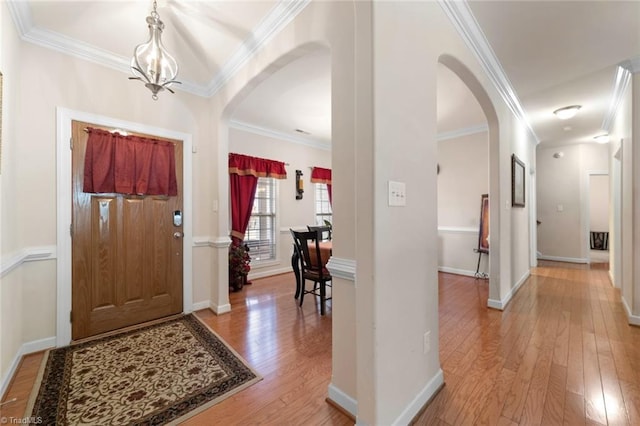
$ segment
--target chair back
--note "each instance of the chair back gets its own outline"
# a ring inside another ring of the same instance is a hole
[[[309,231],[314,231],[318,233],[319,235],[319,239],[322,241],[326,241],[331,240],[332,236],[332,234],[331,236],[332,231],[331,227],[327,226],[312,226],[308,225],[307,227]]]
[[[330,274],[324,268],[322,262],[317,231],[298,231],[290,230],[294,241],[295,249],[299,253],[302,263],[303,274],[308,273],[318,274],[320,279],[327,278]],[[311,253],[310,246],[315,248],[314,253]]]
[[[294,233],[297,232],[290,229],[290,231],[293,241],[294,251],[300,260],[301,262],[302,260],[302,256],[301,249],[297,241],[296,237]]]

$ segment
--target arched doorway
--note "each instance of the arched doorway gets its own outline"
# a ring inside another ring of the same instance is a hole
[[[496,111],[488,94],[474,74],[460,61],[451,55],[444,54],[439,57],[438,62],[456,75],[469,90],[477,102],[485,117],[488,141],[488,179],[490,219],[489,223],[490,235],[489,270],[489,295],[487,305],[491,307],[502,308],[501,303],[499,282],[500,272],[500,208],[501,204],[499,162],[499,125]],[[480,205],[480,199],[477,204]]]

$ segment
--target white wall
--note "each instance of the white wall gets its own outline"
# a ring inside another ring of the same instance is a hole
[[[609,188],[610,184],[608,175],[591,175],[589,185],[589,213],[590,219],[589,230],[596,232],[609,232],[609,203],[610,199]]]
[[[588,258],[588,191],[589,173],[593,171],[608,173],[609,165],[608,146],[598,144],[577,144],[550,148],[539,148],[537,152],[537,219],[542,223],[537,227],[538,235],[538,249],[542,254],[541,258],[586,263]],[[555,153],[563,153],[561,158],[553,158]]]
[[[229,133],[229,150],[232,152],[286,162],[287,178],[282,180],[277,180],[278,192],[277,197],[278,201],[276,213],[277,221],[277,247],[276,260],[267,262],[263,265],[252,263],[249,278],[261,277],[291,271],[292,240],[289,229],[306,229],[306,226],[315,224],[314,184],[310,183],[311,167],[331,168],[331,151],[315,148],[290,141],[261,135],[238,129],[232,128]],[[296,200],[295,185],[296,170],[302,170],[305,190],[302,200]]]
[[[487,131],[438,142],[438,163],[441,169],[437,179],[438,203],[438,227],[439,249],[438,266],[441,271],[474,276],[476,269],[479,255],[473,251],[478,248],[481,195],[489,193],[489,177],[488,173],[489,161]],[[488,256],[483,254],[480,271],[488,273]]]
[[[640,149],[632,146],[637,143],[640,132],[640,92],[640,71],[637,66],[633,74],[631,82],[632,97],[631,108],[632,113],[631,118],[631,137],[624,147],[632,150],[629,156],[626,151],[623,154],[623,171],[628,165],[628,160],[624,160],[624,156],[631,157],[631,171],[626,175],[623,174],[623,179],[627,178],[630,173],[631,179],[624,181],[623,186],[625,182],[632,188],[631,195],[628,199],[625,199],[626,191],[623,192],[623,211],[625,204],[632,204],[632,226],[623,229],[631,229],[633,232],[624,232],[632,235],[632,251],[628,253],[632,256],[629,260],[632,265],[632,280],[629,282],[632,287],[632,299],[626,301],[629,306],[631,311],[630,322],[636,325],[640,325],[640,225],[640,207],[634,197],[639,193],[640,185],[640,174],[636,171],[640,169]],[[627,257],[625,253],[625,260],[623,260],[623,268]],[[623,218],[623,226],[625,225]]]

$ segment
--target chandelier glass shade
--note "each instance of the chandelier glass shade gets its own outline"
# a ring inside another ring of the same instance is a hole
[[[180,84],[182,83],[176,80],[178,69],[178,65],[175,59],[171,56],[163,45],[161,40],[161,36],[164,26],[157,12],[157,4],[154,0],[152,13],[146,18],[149,30],[149,40],[146,42],[135,47],[133,56],[131,60],[131,69],[134,76],[128,79],[138,80],[142,81],[151,92],[154,100],[158,99],[157,93],[165,89],[172,93],[175,93],[170,87],[173,83]]]

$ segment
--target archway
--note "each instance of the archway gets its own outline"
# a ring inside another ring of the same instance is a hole
[[[264,185],[271,186],[269,204],[276,203],[272,216],[262,215],[259,221],[251,219],[246,238],[251,247],[252,269],[250,277],[257,278],[286,272],[291,269],[291,239],[288,229],[315,223],[314,192],[307,184],[302,197],[290,197],[296,170],[303,172],[303,179],[308,181],[311,167],[331,167],[331,50],[321,43],[308,43],[283,55],[269,65],[244,86],[230,101],[224,109],[221,118],[220,139],[230,152],[285,162],[288,175],[286,179]],[[226,167],[221,167],[220,179],[227,184]],[[258,233],[261,243],[258,251],[254,241]],[[221,152],[221,162],[227,157]],[[230,220],[225,227],[230,230]]]
[[[490,220],[489,224],[490,234],[489,275],[489,298],[487,303],[489,307],[501,307],[499,282],[500,268],[500,209],[501,205],[499,163],[499,126],[497,113],[489,96],[483,86],[471,71],[461,62],[456,58],[448,54],[444,54],[439,57],[438,62],[446,67],[455,74],[468,88],[476,99],[486,118],[488,137],[489,179],[489,200]]]

